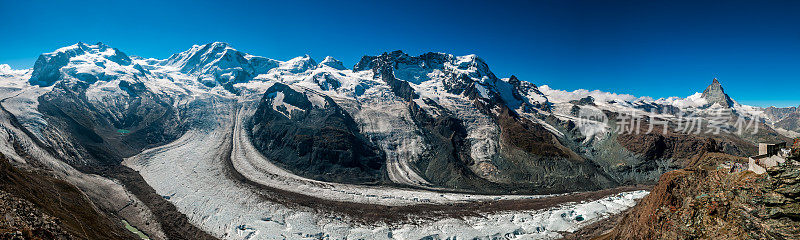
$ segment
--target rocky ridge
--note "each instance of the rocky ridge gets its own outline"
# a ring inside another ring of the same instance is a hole
[[[690,167],[664,174],[652,192],[626,214],[617,227],[609,233],[598,237],[598,239],[795,239],[800,237],[800,219],[798,213],[798,187],[800,187],[800,166],[795,160],[769,169],[768,174],[758,175],[748,171],[731,173],[729,168],[719,168],[723,162],[733,162],[744,163],[744,159],[718,153],[709,153],[701,157]]]

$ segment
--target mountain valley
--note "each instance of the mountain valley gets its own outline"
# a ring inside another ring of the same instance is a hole
[[[243,53],[223,42],[196,45],[165,60],[130,56],[101,42],[93,45],[79,43],[40,55],[32,69],[16,70],[0,64],[0,152],[9,162],[3,169],[30,169],[49,181],[63,181],[70,194],[79,193],[95,213],[90,216],[120,223],[108,225],[109,239],[126,238],[122,220],[152,239],[478,239],[521,238],[554,239],[627,210],[620,222],[626,225],[604,234],[618,238],[633,237],[645,224],[656,221],[641,214],[656,208],[651,205],[710,190],[684,187],[678,194],[665,185],[681,176],[698,182],[719,165],[726,161],[739,161],[758,154],[758,142],[789,142],[800,135],[800,111],[796,108],[764,108],[742,105],[726,94],[720,81],[714,78],[707,89],[690,96],[657,99],[589,90],[563,91],[512,76],[498,78],[481,57],[428,52],[415,57],[399,50],[362,58],[352,69],[330,56],[319,62],[307,55],[283,61]],[[10,196],[25,199],[50,216],[63,217],[47,203],[38,203],[30,197]],[[63,220],[58,234],[95,239],[75,232],[74,224]],[[687,213],[662,212],[669,219],[682,219]]]

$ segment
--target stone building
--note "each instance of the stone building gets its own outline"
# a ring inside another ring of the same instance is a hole
[[[785,143],[759,143],[759,155],[755,156],[749,158],[748,169],[758,174],[762,174],[765,173],[767,168],[776,166],[779,164],[784,163],[791,153],[786,147],[787,144]],[[795,140],[795,144],[797,144],[797,140]]]

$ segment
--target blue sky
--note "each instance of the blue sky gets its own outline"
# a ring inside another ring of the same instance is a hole
[[[197,44],[218,41],[228,42],[241,51],[281,60],[307,54],[319,60],[330,54],[352,67],[360,57],[399,49],[414,55],[430,51],[445,52],[459,55],[476,54],[484,59],[498,76],[507,77],[513,74],[524,80],[565,90],[592,89],[653,97],[686,96],[704,89],[717,76],[730,95],[739,102],[760,106],[800,106],[800,1],[526,1],[522,2],[506,1],[247,1],[16,1],[0,0],[0,62],[19,68],[30,68],[38,55],[80,41],[91,43],[101,41],[130,55],[163,58]]]

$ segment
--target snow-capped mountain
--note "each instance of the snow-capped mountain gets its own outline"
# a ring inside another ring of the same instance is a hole
[[[120,73],[126,73],[135,72],[130,69],[124,69],[128,67],[132,68],[132,61],[127,55],[116,49],[107,46],[101,43],[94,45],[87,45],[83,43],[77,43],[77,44],[58,49],[54,52],[40,55],[34,66],[32,75],[30,81],[32,85],[49,86],[53,84],[57,81],[66,78],[75,78],[88,83],[93,83],[99,80],[107,80],[114,77]]]
[[[414,57],[400,51],[363,57],[350,71],[340,61],[328,56],[320,64],[307,55],[284,61],[275,60],[243,53],[224,43],[216,42],[192,48],[163,60],[129,57],[121,51],[102,44],[90,45],[80,43],[41,55],[32,72],[29,83],[40,86],[60,85],[41,97],[44,115],[64,116],[49,111],[71,113],[80,108],[87,115],[98,115],[85,121],[93,122],[91,129],[103,129],[112,135],[121,130],[136,138],[143,133],[149,140],[130,150],[132,154],[147,146],[162,144],[176,138],[192,125],[186,115],[188,97],[209,93],[222,98],[258,96],[276,83],[284,84],[306,96],[329,97],[344,110],[345,117],[354,119],[360,131],[381,149],[386,158],[386,174],[391,182],[421,186],[469,189],[483,191],[501,191],[508,184],[520,186],[519,175],[538,175],[532,171],[542,166],[513,164],[519,156],[510,157],[504,150],[512,146],[534,158],[581,159],[590,161],[594,146],[613,140],[614,125],[605,112],[667,118],[676,124],[683,115],[707,116],[718,108],[729,108],[738,116],[749,118],[765,115],[760,109],[738,104],[727,95],[716,78],[703,93],[684,98],[653,99],[583,90],[568,92],[538,86],[514,77],[498,78],[484,61],[475,55],[457,56],[441,53],[428,53]],[[280,114],[292,120],[291,108],[301,111],[307,108],[282,102]],[[592,182],[625,182],[624,176]],[[74,121],[85,122],[78,115],[63,119],[64,124]],[[443,172],[470,173],[464,176],[440,173],[442,168],[450,168]],[[636,156],[622,148],[616,149],[636,160]],[[62,102],[76,103],[67,112]],[[161,127],[162,121],[175,122],[175,126]],[[116,136],[100,145],[112,144]],[[467,177],[475,181],[453,181]],[[536,138],[534,142],[519,138]],[[268,151],[266,144],[261,151]]]
[[[732,99],[725,93],[720,82],[715,77],[712,83],[701,95],[708,103],[710,105],[718,104],[719,106],[726,107],[733,107],[734,103]]]
[[[200,46],[196,45],[189,50],[176,54],[165,60],[157,62],[158,65],[177,68],[181,73],[198,76],[198,80],[202,83],[208,86],[214,86],[247,81],[257,75],[265,73],[270,70],[279,66],[279,62],[271,59],[249,55],[238,51],[225,43],[216,42]]]
[[[325,66],[333,68],[337,70],[345,70],[346,68],[342,62],[330,56],[327,56],[323,61],[318,64],[320,64],[319,67],[321,67]]]
[[[511,172],[526,168],[505,162],[512,160],[503,151],[508,144],[514,145],[519,131],[509,132],[505,119],[524,126],[548,145],[525,145],[521,151],[540,157],[574,158],[581,159],[590,158],[585,149],[601,142],[611,141],[615,132],[605,112],[667,118],[676,123],[683,115],[707,116],[720,108],[725,108],[744,118],[767,117],[762,109],[737,104],[727,95],[716,78],[704,92],[684,98],[651,99],[593,91],[566,92],[538,86],[514,77],[498,78],[481,58],[474,55],[461,56],[439,53],[428,53],[414,57],[400,51],[363,57],[350,71],[340,61],[328,56],[319,64],[308,55],[282,61],[242,53],[225,43],[216,42],[192,48],[163,60],[129,57],[121,51],[103,44],[89,45],[80,43],[41,55],[33,69],[29,82],[35,86],[63,85],[42,96],[43,100],[74,102],[89,115],[103,115],[92,119],[97,125],[92,129],[105,128],[112,134],[121,129],[135,135],[156,129],[170,136],[153,136],[143,146],[163,143],[175,138],[192,124],[180,123],[167,129],[157,127],[152,119],[175,121],[187,121],[184,105],[189,97],[209,93],[225,98],[259,95],[277,82],[310,96],[329,97],[357,122],[358,129],[379,146],[387,157],[387,174],[391,181],[420,186],[475,189],[475,186],[448,185],[455,176],[432,180],[440,163],[453,167],[452,171],[463,168],[475,174],[476,184],[496,189],[495,184],[519,183]],[[419,154],[445,145],[440,155]],[[433,160],[448,155],[456,157],[441,163]],[[288,104],[283,109],[304,109]],[[449,124],[443,132],[440,120]],[[450,142],[439,142],[441,137],[451,138]],[[63,108],[60,103],[51,105],[56,109]],[[290,113],[282,112],[283,116],[291,119]],[[611,182],[628,181],[621,179],[607,180]],[[543,147],[553,148],[542,152]]]
[[[305,212],[298,213],[274,202],[300,202],[336,206],[342,202],[398,211],[415,204],[465,204],[475,201],[536,199],[529,194],[552,194],[605,189],[631,184],[652,183],[665,171],[679,168],[700,152],[722,152],[743,156],[755,153],[755,142],[784,139],[796,130],[781,125],[797,112],[742,106],[726,94],[717,78],[705,91],[685,98],[652,98],[585,90],[561,91],[510,76],[506,79],[495,75],[484,60],[474,55],[459,56],[443,53],[427,53],[414,57],[399,50],[363,58],[350,70],[331,56],[318,63],[307,55],[283,61],[242,53],[228,44],[216,42],[197,46],[163,59],[133,57],[101,43],[90,45],[80,43],[40,55],[32,70],[14,70],[0,64],[1,104],[11,120],[4,127],[17,129],[7,146],[0,151],[18,162],[27,162],[31,151],[62,162],[85,173],[116,179],[122,186],[151,189],[136,193],[151,205],[171,203],[195,225],[222,238],[287,230],[273,225],[286,220],[315,230],[324,220],[345,230],[334,235],[357,237],[360,229],[339,219],[333,220]],[[463,231],[459,238],[475,238],[515,232],[519,226],[514,223],[492,230]],[[222,212],[219,219],[206,220],[215,208]],[[686,130],[687,122],[699,120],[696,129]],[[280,194],[259,194],[253,188]],[[580,225],[573,219],[563,223]],[[218,196],[200,200],[197,196]]]

